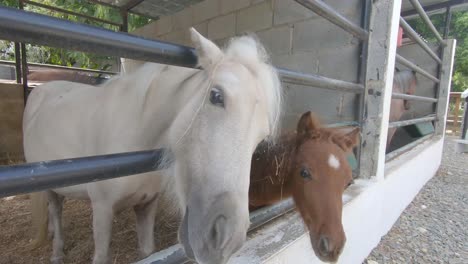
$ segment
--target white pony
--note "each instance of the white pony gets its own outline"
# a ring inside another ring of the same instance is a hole
[[[168,173],[154,172],[53,190],[33,195],[33,220],[46,231],[47,217],[47,199],[49,206],[49,216],[53,233],[53,251],[51,261],[55,263],[63,263],[63,238],[61,220],[63,196],[78,199],[90,199],[92,206],[95,249],[93,263],[110,263],[109,249],[113,214],[125,208],[133,207],[136,213],[138,240],[141,255],[149,255],[154,249],[153,233],[157,196],[166,179],[173,180],[176,206],[180,207],[184,219],[179,231],[179,238],[188,256],[200,263],[225,263],[243,244],[249,224],[248,199],[250,161],[257,144],[263,139],[274,134],[278,126],[280,112],[281,88],[277,73],[269,63],[263,47],[252,37],[246,36],[233,39],[224,51],[191,28],[191,35],[202,70],[184,68],[147,63],[131,74],[119,76],[98,87],[61,81],[48,83],[33,90],[29,98],[24,115],[24,144],[26,160],[30,162],[160,148],[169,148],[172,152],[175,160]]]

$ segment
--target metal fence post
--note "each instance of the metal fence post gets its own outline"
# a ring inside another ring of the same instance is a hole
[[[447,113],[448,104],[449,100],[452,76],[453,65],[456,43],[456,39],[446,39],[447,45],[443,50],[442,63],[440,73],[440,80],[438,92],[438,100],[436,108],[436,114],[437,120],[435,123],[435,135],[443,135],[445,132]]]
[[[376,176],[383,179],[385,160],[385,152],[388,127],[390,105],[393,83],[393,79],[399,22],[400,16],[401,0],[381,0],[379,1],[373,1],[371,7],[369,35],[365,81],[364,106],[362,115],[362,130],[360,167],[360,177],[365,178]]]

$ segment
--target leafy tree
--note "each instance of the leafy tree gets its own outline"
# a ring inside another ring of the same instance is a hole
[[[69,66],[97,69],[106,69],[111,66],[110,62],[116,59],[111,57],[56,48],[51,47],[35,46],[29,44],[26,46],[28,61],[33,62]],[[117,23],[122,23],[122,18],[118,9],[101,5],[84,0],[41,0],[40,3],[64,9]],[[31,5],[25,5],[24,9],[29,11],[59,18],[104,28],[116,31],[120,29],[116,26],[98,22],[90,19],[62,13]],[[0,59],[9,60],[14,60],[14,43],[6,41],[0,41]],[[128,20],[129,31],[142,26],[150,22],[149,18],[139,16],[129,13]],[[11,7],[18,7],[18,0],[0,0],[0,5]]]
[[[452,91],[463,91],[468,88],[468,12],[464,11],[458,11],[452,13],[449,35],[448,37],[457,39],[457,44],[455,57],[454,70],[452,82]],[[420,18],[409,21],[409,24],[427,40],[434,43],[436,40],[433,34]],[[434,25],[441,35],[443,34],[445,23],[445,14],[433,14],[430,18]]]

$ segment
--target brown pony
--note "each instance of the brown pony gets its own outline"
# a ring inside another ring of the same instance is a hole
[[[53,69],[51,70],[45,70],[31,71],[28,75],[28,80],[38,82],[48,82],[56,80],[63,80],[92,85],[96,85],[101,83],[103,79],[97,78],[91,75],[82,72],[59,69]]]
[[[292,196],[299,211],[309,231],[311,243],[316,254],[322,261],[336,261],[340,254],[345,243],[346,239],[341,220],[342,214],[342,195],[344,191],[352,182],[352,171],[346,157],[359,140],[359,127],[348,133],[341,132],[336,128],[323,128],[315,114],[308,112],[302,115],[298,124],[296,133],[291,133],[281,136],[275,145],[257,149],[253,156],[252,161],[249,196],[249,201],[251,208],[255,208],[272,204],[282,199]]]

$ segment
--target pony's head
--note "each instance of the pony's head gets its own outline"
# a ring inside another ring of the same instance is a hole
[[[344,191],[352,182],[352,170],[347,160],[347,156],[359,140],[359,127],[348,133],[340,133],[337,129],[323,128],[316,116],[308,112],[302,115],[297,128],[297,138],[294,158],[290,162],[292,193],[297,207],[309,231],[312,246],[318,257],[323,261],[336,261],[344,246],[346,239],[342,224],[342,195]]]
[[[247,36],[235,38],[223,50],[191,28],[191,38],[197,54],[199,66],[203,69],[181,83],[196,88],[180,111],[169,132],[172,150],[175,158],[174,167],[176,189],[182,210],[183,220],[179,232],[179,238],[188,256],[195,259],[200,263],[225,263],[233,253],[239,249],[245,240],[249,222],[248,200],[249,178],[251,158],[257,144],[265,138],[275,135],[280,117],[281,89],[277,73],[269,63],[264,49],[254,38]]]
[[[417,81],[416,74],[414,71],[408,70],[397,70],[394,75],[394,87],[399,90],[399,92],[410,95],[414,95],[416,91]],[[404,100],[404,106],[405,110],[409,110],[411,106],[410,107],[410,103],[408,100]]]

